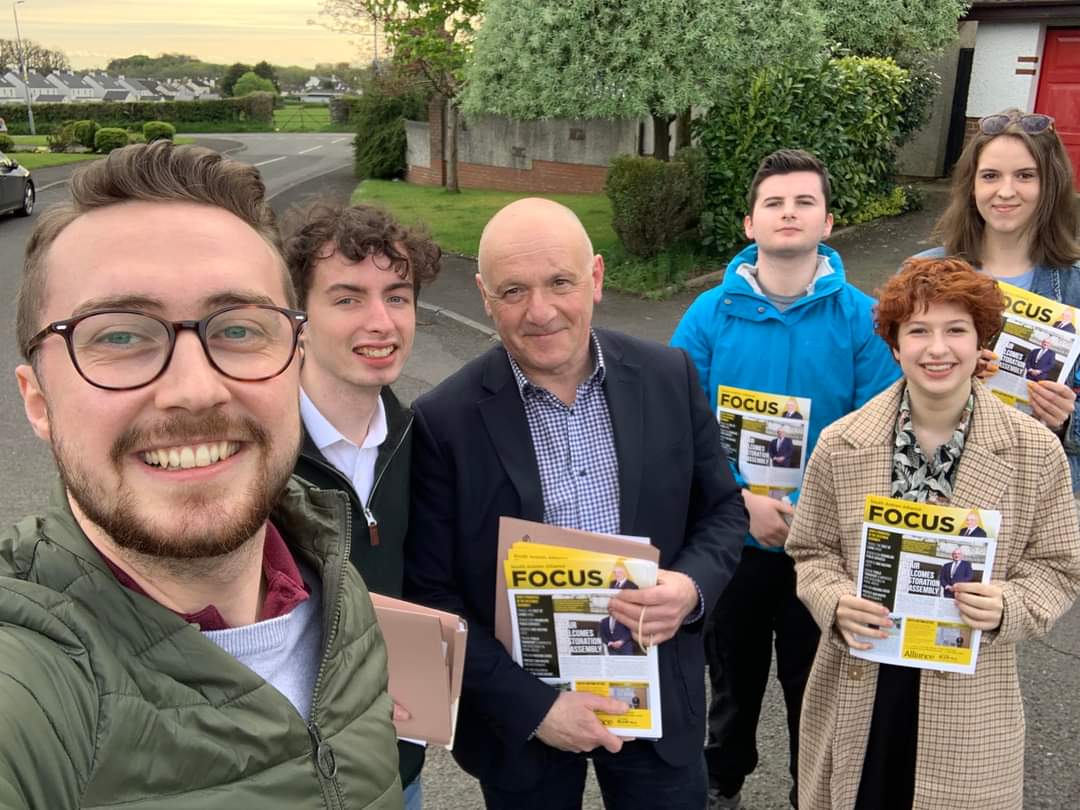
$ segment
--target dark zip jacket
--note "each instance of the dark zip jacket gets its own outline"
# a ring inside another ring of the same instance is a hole
[[[412,411],[403,406],[388,386],[383,386],[381,394],[387,421],[387,437],[379,448],[374,471],[372,492],[366,505],[359,500],[350,479],[337,470],[322,454],[305,430],[302,450],[293,473],[321,488],[339,490],[348,496],[352,511],[351,560],[370,591],[393,597],[402,597],[403,551],[409,514]],[[399,762],[402,785],[406,786],[419,776],[424,760],[424,747],[399,741]]]

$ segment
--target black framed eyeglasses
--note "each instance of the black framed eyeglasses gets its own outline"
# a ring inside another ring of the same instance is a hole
[[[305,312],[261,304],[240,304],[219,309],[198,320],[168,321],[138,310],[126,309],[99,310],[49,324],[32,338],[27,353],[32,354],[49,335],[61,335],[65,340],[69,356],[78,373],[91,385],[108,390],[131,390],[151,384],[163,374],[171,361],[179,331],[195,330],[210,365],[221,374],[235,380],[253,382],[268,380],[281,374],[291,362],[297,347],[300,331],[307,319]]]
[[[988,135],[997,135],[1003,133],[1012,123],[1017,123],[1025,134],[1034,135],[1047,131],[1053,131],[1055,119],[1048,115],[1036,113],[1030,114],[1013,114],[1001,113],[984,117],[979,120],[979,128],[982,133]]]

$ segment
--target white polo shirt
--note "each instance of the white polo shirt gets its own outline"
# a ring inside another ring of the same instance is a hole
[[[380,396],[363,444],[358,446],[339,432],[323,415],[301,388],[300,395],[300,410],[305,430],[324,457],[340,472],[351,481],[354,491],[362,504],[367,505],[374,482],[374,472],[379,446],[386,440],[388,432],[385,408]]]

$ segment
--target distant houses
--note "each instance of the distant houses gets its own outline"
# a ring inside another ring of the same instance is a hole
[[[16,103],[25,100],[27,86],[32,103],[133,102],[212,100],[220,98],[212,81],[204,79],[189,79],[167,82],[110,75],[98,72],[85,72],[57,71],[44,76],[33,71],[28,72],[25,84],[20,73],[13,70],[0,74],[0,103]]]
[[[33,103],[142,102],[210,100],[221,99],[214,81],[206,78],[190,78],[166,81],[89,71],[56,71],[44,76],[32,71],[28,73],[25,85],[19,72],[0,67],[0,104],[25,101],[27,85]],[[289,93],[305,102],[329,104],[332,99],[355,91],[345,82],[332,75],[311,75],[305,84]]]

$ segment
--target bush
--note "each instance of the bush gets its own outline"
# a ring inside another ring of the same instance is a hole
[[[700,162],[693,156],[688,163],[678,159],[665,162],[646,157],[624,155],[613,159],[605,184],[605,191],[612,204],[614,228],[628,254],[643,258],[650,258],[666,250],[698,223],[704,196],[699,183]]]
[[[89,149],[93,149],[95,144],[95,135],[99,127],[96,121],[84,119],[74,122],[73,129],[73,134],[74,140],[83,146]]]
[[[415,104],[407,97],[371,94],[349,100],[350,120],[356,127],[358,133],[354,139],[354,169],[357,179],[390,179],[403,176],[406,169],[406,137],[404,121],[409,114],[415,112]]]
[[[147,143],[163,139],[172,141],[176,133],[176,128],[171,123],[160,121],[149,121],[143,124],[142,131],[144,138]]]
[[[70,147],[76,143],[75,130],[75,122],[65,121],[46,136],[46,142],[48,147],[51,152],[66,152]]]
[[[402,106],[401,116],[406,120],[427,120],[427,96],[421,92],[407,92],[401,95],[381,92],[376,89],[369,88],[365,96],[352,96],[348,95],[332,98],[329,104],[329,113],[331,122],[341,124],[356,124],[357,117],[365,108],[365,100],[373,96],[398,99]],[[303,105],[307,106],[323,106],[321,105]]]
[[[97,131],[95,137],[95,150],[106,154],[110,152],[114,149],[123,147],[129,144],[129,139],[127,131],[121,128],[105,127]]]
[[[14,151],[14,141],[7,133],[0,133],[0,152]]]
[[[809,68],[768,67],[744,84],[736,85],[695,123],[695,133],[707,157],[703,227],[708,230],[707,240],[717,250],[726,250],[744,240],[742,221],[745,210],[745,195],[754,172],[763,157],[779,148],[803,148],[817,155],[829,169],[833,185],[833,213],[838,223],[849,223],[865,216],[868,207],[890,197],[895,186],[895,152],[905,113],[910,75],[890,59],[843,57]]]

